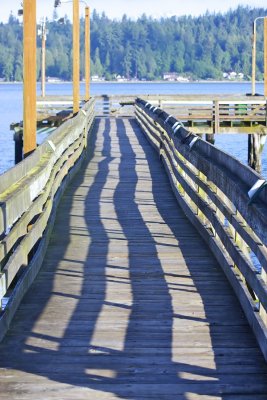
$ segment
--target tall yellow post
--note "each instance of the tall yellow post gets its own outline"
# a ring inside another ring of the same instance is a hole
[[[23,92],[24,103],[23,116],[23,149],[24,157],[26,157],[35,150],[36,146],[36,0],[24,0],[23,3],[23,79],[24,83]]]
[[[86,6],[85,9],[85,101],[88,101],[90,97],[90,10],[88,6]]]
[[[42,23],[41,31],[42,39],[42,46],[41,53],[42,57],[41,68],[41,85],[42,97],[45,97],[45,88],[46,70],[45,72],[46,64],[46,24],[45,19]]]
[[[265,17],[264,20],[264,94],[266,98],[267,96],[267,17]]]
[[[254,20],[253,26],[253,30],[252,47],[252,95],[255,95],[255,90],[256,72],[256,20]]]
[[[73,112],[74,114],[78,112],[79,110],[79,97],[80,75],[80,45],[79,40],[80,32],[80,28],[79,23],[80,25],[79,16],[79,0],[73,0]]]

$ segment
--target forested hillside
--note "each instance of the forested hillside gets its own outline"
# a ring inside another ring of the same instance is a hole
[[[165,18],[155,20],[144,15],[135,21],[123,16],[121,20],[112,20],[103,15],[98,15],[94,10],[91,20],[91,45],[92,75],[96,74],[111,79],[117,74],[128,78],[149,79],[161,79],[164,72],[175,72],[193,79],[222,79],[222,73],[231,71],[242,72],[246,76],[251,76],[251,41],[253,20],[257,17],[267,15],[267,9],[240,7],[223,14],[206,14],[199,17],[186,16]],[[47,37],[47,76],[58,77],[67,80],[71,79],[72,69],[72,24],[67,20],[65,25],[60,25],[54,21],[47,21],[47,27],[49,31]],[[0,78],[9,81],[22,80],[22,27],[18,19],[10,16],[8,24],[0,23]],[[257,78],[261,79],[263,75],[263,23],[259,22],[258,26],[257,57]],[[83,21],[81,21],[81,77],[83,77]],[[38,75],[40,75],[40,38],[38,38]]]

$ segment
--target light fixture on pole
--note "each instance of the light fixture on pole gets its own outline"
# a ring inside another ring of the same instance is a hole
[[[90,98],[90,9],[86,1],[82,0],[78,0],[81,1],[79,2],[85,4],[85,28],[84,26],[85,32],[84,39],[85,59],[85,66],[84,64],[85,72],[85,101],[88,101]]]
[[[80,79],[80,57],[79,44],[80,30],[79,21],[80,23],[79,14],[79,3],[83,3],[86,5],[85,10],[85,100],[88,101],[90,97],[90,10],[86,1],[82,0],[69,0],[67,1],[55,0],[54,5],[55,8],[64,3],[73,3],[73,114],[77,113],[79,110],[79,99],[80,95],[79,91]]]
[[[80,89],[80,28],[79,5],[79,0],[73,0],[73,113],[75,114],[79,111]]]
[[[46,28],[46,22],[44,17],[41,23],[40,29],[38,29],[38,35],[41,36],[42,43],[41,52],[41,87],[42,97],[45,97],[45,84],[46,76],[45,72],[46,64],[46,39],[48,32],[48,31]]]
[[[86,4],[85,11],[85,101],[89,101],[90,97],[90,10],[88,6]]]
[[[252,47],[252,95],[255,95],[255,91],[256,73],[256,47],[257,25],[257,21],[261,19],[265,19],[264,20],[267,18],[266,16],[264,17],[258,17],[254,20],[253,25]],[[267,83],[265,83],[265,87],[266,85]]]
[[[80,74],[80,62],[79,39],[80,31],[79,8],[79,0],[72,0],[73,6],[73,114],[76,114],[79,110],[79,94]],[[55,8],[62,4],[60,0],[54,0],[54,6]]]

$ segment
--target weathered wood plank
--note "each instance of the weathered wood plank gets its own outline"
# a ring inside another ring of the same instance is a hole
[[[53,400],[112,399],[178,399],[189,400],[248,399],[263,400],[267,395],[267,367],[246,320],[226,279],[208,248],[191,224],[187,220],[177,203],[157,155],[133,120],[97,120],[96,129],[99,133],[89,147],[92,154],[88,164],[65,193],[59,207],[54,229],[42,269],[20,306],[8,334],[0,346],[0,399],[24,400],[39,399]]]
[[[264,203],[251,207],[247,200],[246,180],[257,179],[257,175],[228,155],[198,139],[181,126],[180,122],[162,111],[152,109],[145,101],[138,99],[136,112],[138,121],[153,146],[158,143],[155,147],[159,151],[176,197],[185,213],[206,241],[220,264],[234,289],[260,345],[264,355],[267,360],[267,333],[265,320],[266,312],[266,286],[265,271],[267,262],[264,241],[260,241],[266,229],[266,223],[262,223],[263,211],[266,206],[263,193],[262,199]],[[254,240],[253,248],[261,261],[261,275],[258,280],[258,271],[250,260],[250,244]],[[241,226],[238,230],[239,236],[235,230],[236,226],[232,225],[227,218],[229,214],[228,208],[232,209],[230,213],[237,214],[240,221],[235,221]],[[259,238],[254,233],[248,234],[252,227],[251,222],[261,214],[261,222],[253,226]],[[217,205],[219,197],[222,205],[218,213]],[[220,176],[215,177],[217,168]],[[261,297],[257,306],[257,296]],[[247,210],[251,214],[248,219]],[[239,188],[235,193],[235,186]],[[249,235],[249,241],[245,241]],[[235,171],[232,165],[236,166]]]

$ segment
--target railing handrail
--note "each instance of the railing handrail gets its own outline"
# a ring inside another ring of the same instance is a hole
[[[261,215],[264,222],[264,226],[260,231],[258,224],[262,222],[257,219],[257,224],[251,228],[257,230],[262,240],[267,244],[267,232],[264,232],[263,228],[267,227],[267,214],[264,209],[257,204],[252,204],[248,206],[249,201],[248,192],[255,183],[260,179],[262,179],[261,175],[242,163],[234,157],[203,140],[198,140],[194,148],[202,157],[212,159],[215,164],[229,171],[233,176],[232,180],[236,179],[243,183],[242,191],[247,201],[247,212],[245,216],[251,217],[249,211],[254,210],[258,210],[258,214]],[[179,140],[178,131],[174,136],[172,128],[177,121],[178,120],[171,115],[166,124],[165,120],[170,116],[160,108],[152,111],[146,108],[147,112],[152,115],[156,122],[171,135],[175,139]],[[191,140],[197,136],[184,128],[180,128],[179,131],[180,138],[183,140],[188,137],[188,140],[186,144],[190,144],[189,135]],[[258,198],[264,203],[261,205],[267,206],[267,187],[264,187],[259,193]],[[137,99],[137,103],[144,106],[148,103],[145,100]],[[190,152],[188,152],[188,146],[185,146],[184,149],[187,149],[188,156],[190,156]],[[242,213],[242,209],[238,210]]]
[[[232,285],[250,323],[264,355],[267,361],[267,209],[267,183],[259,174],[243,164],[233,157],[206,142],[183,127],[182,123],[159,108],[154,106],[142,99],[136,99],[136,116],[138,121],[151,143],[159,153],[169,176],[176,198],[186,214],[208,244]],[[253,199],[251,189],[255,184],[259,182],[259,190],[255,187]],[[254,260],[262,267],[257,269]]]
[[[43,260],[50,233],[52,229],[58,203],[66,185],[79,168],[84,157],[88,133],[93,124],[94,118],[94,101],[92,98],[76,116],[68,120],[52,133],[44,143],[38,147],[34,153],[0,177],[0,288],[0,341],[6,332],[17,307],[23,295],[37,274]],[[8,294],[9,300],[6,308],[1,312],[2,300],[16,279],[18,281],[13,292]]]
[[[16,192],[20,190],[20,182],[29,175],[32,170],[38,165],[43,157],[48,155],[53,156],[54,161],[60,157],[67,143],[65,143],[68,139],[68,132],[81,124],[85,124],[84,114],[80,111],[77,116],[68,120],[54,131],[32,154],[21,162],[10,169],[0,176],[0,210],[3,205],[3,200],[6,191],[12,191],[14,196],[14,192],[11,188],[15,187]],[[3,228],[1,225],[1,214],[0,216],[0,238],[3,233]],[[8,221],[7,229],[10,229],[12,225],[15,221]],[[57,150],[54,152],[50,144],[52,142]],[[87,110],[90,105],[86,104],[83,109]],[[59,144],[64,141],[63,146]],[[39,187],[39,191],[43,190]],[[37,191],[36,195],[38,195]]]

